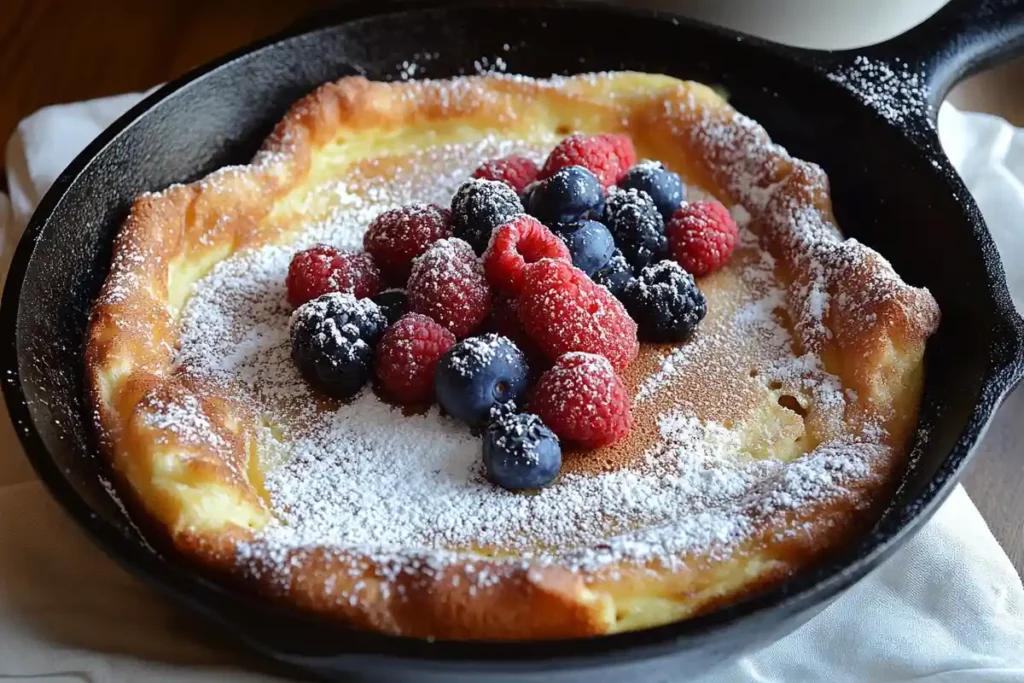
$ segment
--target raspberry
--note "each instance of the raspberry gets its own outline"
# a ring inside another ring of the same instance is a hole
[[[430,245],[439,240],[451,236],[450,211],[435,204],[414,204],[383,212],[371,223],[364,237],[364,247],[391,282],[403,285],[408,278],[413,259],[423,253]]]
[[[434,392],[434,373],[438,361],[444,353],[456,343],[454,335],[445,328],[426,316],[413,313],[404,316],[386,331],[380,342],[376,353],[375,372],[381,387],[387,395],[402,404],[426,403],[430,401]]]
[[[345,252],[325,244],[319,244],[296,254],[292,259],[286,280],[288,301],[293,306],[297,307],[324,294],[334,292],[351,293],[358,299],[374,296],[381,288],[381,275],[372,257],[368,253]]]
[[[457,238],[448,238],[436,242],[423,254],[414,260],[407,288],[410,310],[428,316],[447,328],[459,338],[467,336],[475,331],[486,317],[491,305],[491,293],[484,275],[483,268],[469,244]]]
[[[727,208],[719,202],[711,200],[683,204],[674,214],[666,226],[666,234],[671,255],[685,270],[697,277],[705,275],[723,266],[728,260],[737,244],[738,228]]]
[[[564,243],[534,217],[521,213],[508,222],[496,228],[492,234],[489,246],[483,256],[485,273],[490,284],[506,293],[517,294],[522,286],[523,273],[527,265],[545,258],[554,258],[571,262],[571,254]]]
[[[547,178],[561,168],[577,165],[587,168],[597,177],[605,188],[616,184],[636,162],[637,157],[629,136],[620,134],[606,134],[589,136],[577,133],[566,138],[554,148],[548,157],[540,173],[540,178]]]
[[[522,192],[526,187],[538,177],[538,167],[532,160],[519,156],[508,156],[501,158],[489,160],[480,165],[473,173],[473,177],[501,182],[512,188],[517,194]]]
[[[588,448],[606,446],[617,442],[629,434],[632,425],[631,400],[621,380],[605,357],[594,354],[577,352],[562,355],[550,369],[540,377],[530,400],[530,408],[560,438]]]
[[[625,369],[638,353],[637,327],[622,305],[607,289],[596,284],[581,271],[565,261],[545,259],[527,267],[523,287],[518,299],[519,317],[526,331],[549,359],[553,360],[569,352],[579,351],[605,356],[617,371]]]

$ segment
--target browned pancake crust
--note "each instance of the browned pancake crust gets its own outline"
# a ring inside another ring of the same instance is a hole
[[[705,86],[628,73],[547,81],[491,77],[432,82],[379,83],[351,77],[325,85],[293,106],[251,165],[218,171],[215,182],[201,181],[138,198],[116,240],[111,272],[92,314],[86,353],[87,378],[103,448],[129,493],[183,553],[271,597],[366,628],[407,635],[467,639],[516,639],[584,636],[616,630],[616,610],[649,596],[683,605],[668,618],[702,612],[781,580],[850,542],[875,520],[903,466],[904,446],[916,421],[925,341],[938,325],[938,309],[928,292],[902,284],[876,252],[842,238],[833,221],[825,176],[819,167],[793,158],[771,143],[764,130],[743,117]],[[888,447],[867,475],[848,480],[842,493],[795,510],[761,514],[758,534],[725,557],[710,553],[685,556],[682,568],[671,571],[622,563],[588,572],[479,559],[466,563],[496,579],[481,587],[455,579],[467,566],[409,567],[393,580],[366,558],[325,551],[296,552],[288,572],[283,561],[238,563],[238,542],[251,540],[270,515],[255,462],[254,416],[224,391],[172,370],[180,317],[190,284],[237,250],[286,241],[304,217],[288,214],[286,197],[311,180],[318,154],[352,140],[416,129],[447,130],[456,125],[484,127],[511,137],[537,128],[627,131],[638,140],[671,140],[664,161],[721,198],[745,205],[763,245],[776,258],[779,279],[789,284],[786,304],[797,345],[813,353],[859,397],[842,416],[810,413],[806,420],[820,442],[873,420],[886,426]],[[162,405],[183,400],[197,401],[206,420],[200,432],[217,434],[217,448],[202,434],[169,429],[153,417]],[[220,490],[234,513],[207,526],[191,492]],[[823,287],[831,303],[820,326],[802,324]],[[364,582],[358,602],[338,599],[355,582]]]

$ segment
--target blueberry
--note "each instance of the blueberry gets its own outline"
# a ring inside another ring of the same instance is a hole
[[[583,220],[573,223],[559,225],[558,234],[567,246],[572,257],[573,265],[591,276],[596,272],[607,265],[615,251],[615,244],[611,234],[603,224],[590,220]]]
[[[617,298],[621,299],[625,288],[635,277],[632,269],[620,250],[616,249],[608,263],[591,277],[594,282],[607,288]]]
[[[512,341],[505,337],[495,334],[486,334],[481,336],[468,338],[454,345],[439,360],[435,373],[435,393],[439,403],[449,414],[472,425],[479,425],[487,420],[496,404],[520,401],[526,390],[528,369],[525,357]]]
[[[656,161],[644,160],[632,167],[618,184],[618,188],[639,190],[646,193],[651,197],[662,216],[666,221],[671,217],[683,200],[685,188],[679,175],[664,168],[663,164]]]
[[[645,192],[634,189],[616,190],[609,194],[604,211],[604,222],[613,236],[616,244],[632,267],[637,271],[664,258],[667,251],[664,220],[650,196]]]
[[[389,290],[371,297],[371,300],[376,303],[387,320],[388,325],[392,325],[404,315],[408,312],[409,308],[407,294],[402,290]]]
[[[588,170],[580,166],[569,166],[559,170],[532,189],[529,196],[528,212],[547,225],[572,222],[582,218],[599,217],[604,200],[604,190],[597,178]]]
[[[557,475],[561,467],[561,449],[557,437],[536,415],[507,413],[494,418],[488,427],[483,444],[483,462],[487,478],[494,484],[511,491],[519,491],[540,488],[550,483]]]
[[[517,193],[505,183],[483,179],[470,179],[463,183],[454,194],[451,203],[451,223],[453,234],[471,245],[477,255],[481,255],[487,248],[491,234],[495,228],[509,220],[513,216],[525,211]]]
[[[667,260],[643,269],[639,277],[627,285],[623,293],[623,299],[628,312],[638,325],[639,336],[644,340],[656,342],[673,342],[684,341],[690,337],[707,312],[707,304],[705,296],[697,286],[692,276],[674,261]]]
[[[313,385],[334,397],[346,398],[358,392],[371,375],[374,347],[388,325],[386,319],[374,302],[368,299],[358,300],[350,294],[330,293],[301,305],[292,315],[290,326],[291,357],[302,375]]]

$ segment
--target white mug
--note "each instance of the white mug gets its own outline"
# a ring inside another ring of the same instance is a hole
[[[808,48],[829,49],[845,49],[877,43],[904,32],[928,18],[949,0],[645,0],[638,2],[623,0],[622,4],[656,7],[774,41]]]

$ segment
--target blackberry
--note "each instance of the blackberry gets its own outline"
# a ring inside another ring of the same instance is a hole
[[[529,194],[528,212],[547,225],[573,222],[582,218],[590,218],[600,216],[605,197],[603,187],[595,175],[581,166],[568,166],[559,170],[533,187]]]
[[[616,190],[609,194],[604,211],[604,222],[614,238],[617,245],[633,268],[638,271],[663,259],[667,251],[667,244],[664,219],[650,196],[645,192],[634,189]]]
[[[396,322],[409,311],[408,297],[404,290],[389,290],[371,297],[371,300],[376,303],[380,310],[387,320],[387,324],[391,325]]]
[[[620,250],[616,249],[611,258],[606,265],[592,276],[594,282],[605,287],[617,298],[621,300],[625,288],[628,283],[634,280],[634,274],[632,268]]]
[[[706,315],[707,305],[705,296],[697,286],[692,276],[674,261],[666,260],[643,269],[639,277],[625,286],[623,299],[628,311],[638,326],[640,337],[646,341],[659,342],[673,342],[684,341],[691,337],[697,326]]]
[[[561,467],[561,448],[557,436],[534,414],[516,414],[510,411],[497,411],[485,432],[483,447],[483,462],[486,476],[492,483],[511,491],[537,489],[550,483],[557,475]]]
[[[669,220],[683,200],[685,188],[679,175],[664,168],[661,162],[644,160],[632,167],[618,183],[618,187],[622,189],[634,189],[645,192],[651,197],[665,221]]]
[[[349,293],[328,293],[302,305],[292,315],[290,324],[291,356],[302,375],[314,386],[337,398],[347,398],[358,392],[371,376],[374,348],[387,326],[387,320],[374,302],[368,299],[357,299]]]
[[[516,192],[505,183],[483,179],[470,179],[463,183],[454,194],[451,203],[451,226],[454,235],[470,244],[477,255],[481,255],[487,248],[492,231],[515,215],[524,212],[524,208]]]

